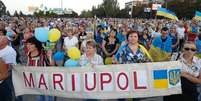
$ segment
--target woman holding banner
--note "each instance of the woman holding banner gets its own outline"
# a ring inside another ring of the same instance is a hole
[[[52,58],[52,53],[50,49],[46,54],[42,49],[43,49],[42,45],[43,44],[34,37],[32,37],[30,38],[26,41],[26,46],[28,50],[28,58],[27,65],[30,66],[50,66],[54,64]],[[40,95],[41,96],[37,96],[37,101],[54,101],[54,97],[50,96],[46,96]]]
[[[79,62],[81,66],[90,66],[94,67],[96,65],[103,65],[103,60],[101,56],[96,53],[96,45],[95,41],[91,40],[90,40],[86,42],[86,49],[83,55],[80,57],[80,61]],[[86,101],[98,101],[95,99],[85,99],[87,100],[83,100]]]
[[[181,80],[182,94],[178,95],[174,95],[166,97],[164,97],[164,101],[198,101],[198,95],[197,88],[197,84],[201,84],[201,60],[195,56],[196,50],[197,50],[195,44],[192,42],[188,42],[184,44],[183,52],[181,54],[179,60],[180,60],[182,64],[181,73]]]
[[[141,63],[148,62],[152,61],[152,59],[148,52],[147,51],[143,46],[138,43],[139,36],[138,32],[134,31],[130,31],[129,33],[128,31],[127,38],[128,43],[125,45],[121,47],[120,48],[116,54],[115,55],[115,60],[117,60],[117,63],[124,64],[137,63]]]
[[[137,31],[129,31],[127,35],[127,42],[129,42],[125,45],[121,47],[120,48],[116,54],[115,55],[115,60],[113,60],[117,63],[121,64],[125,64],[138,63],[151,62],[152,60],[151,56],[149,54],[144,46],[140,45],[139,42],[139,35]],[[125,99],[117,99],[120,101],[125,101]],[[134,99],[134,101],[138,101],[141,99]]]

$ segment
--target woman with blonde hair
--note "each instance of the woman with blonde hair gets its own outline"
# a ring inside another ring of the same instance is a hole
[[[97,54],[96,49],[96,45],[95,41],[91,40],[90,40],[86,42],[86,48],[84,53],[83,54],[80,58],[79,62],[82,67],[84,66],[91,65],[92,67],[96,65],[103,65],[103,60],[101,56]]]
[[[72,28],[67,28],[69,29],[65,28],[64,29],[64,33],[65,33],[67,37],[64,38],[64,49],[67,50],[73,47],[78,47],[78,38],[75,36]]]

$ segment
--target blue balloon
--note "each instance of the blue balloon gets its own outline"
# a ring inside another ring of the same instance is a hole
[[[64,52],[60,51],[56,52],[53,56],[54,60],[56,61],[60,61],[64,60]]]
[[[192,31],[193,33],[197,33],[197,28],[193,27],[192,26]]]
[[[7,31],[6,36],[11,37],[15,34],[11,31]]]
[[[64,63],[64,67],[79,67],[79,62],[75,60],[70,59],[68,60]]]
[[[36,28],[34,34],[34,35],[38,41],[42,42],[46,42],[48,39],[48,34],[49,30],[47,28],[39,27],[41,28]]]

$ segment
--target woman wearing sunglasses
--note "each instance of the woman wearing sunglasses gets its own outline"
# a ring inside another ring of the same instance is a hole
[[[164,98],[164,101],[198,101],[198,97],[199,93],[197,91],[197,84],[201,84],[201,69],[200,71],[201,65],[201,60],[195,56],[197,50],[195,44],[190,42],[188,42],[184,44],[183,52],[181,54],[179,60],[180,60],[182,64],[181,73],[181,80],[182,94],[178,95],[174,95],[170,96]]]

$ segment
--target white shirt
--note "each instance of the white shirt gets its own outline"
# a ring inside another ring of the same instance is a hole
[[[162,33],[158,32],[153,31],[151,34],[153,38],[157,38],[155,37],[161,36],[161,34]]]
[[[103,65],[103,60],[101,56],[95,53],[91,60],[88,59],[86,55],[87,54],[83,54],[80,58],[80,64],[81,66],[85,66],[89,64],[98,65]]]
[[[185,35],[184,31],[185,33],[185,28],[183,27],[177,27],[176,30],[178,34],[179,39],[183,39]]]
[[[70,39],[69,37],[65,37],[64,41],[64,45],[67,50],[73,47],[76,47],[76,44],[78,44],[78,38],[74,36]]]
[[[192,64],[188,64],[183,57],[183,54],[181,54],[181,58],[180,58],[182,65],[182,69],[180,70],[187,72],[195,77],[198,77],[200,72],[201,66],[201,59],[198,58],[194,56],[193,59],[193,63]]]
[[[16,64],[16,51],[10,46],[6,46],[6,47],[0,50],[0,58],[2,58],[5,63],[8,64]],[[0,84],[3,82],[1,79]],[[0,68],[1,68],[1,67],[0,66]]]

